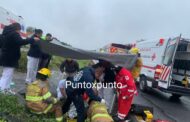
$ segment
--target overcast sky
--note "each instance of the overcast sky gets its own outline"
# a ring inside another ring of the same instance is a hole
[[[53,35],[61,40],[74,46],[86,49],[96,49],[105,45],[112,42],[121,43],[125,44],[140,39],[158,39],[164,37],[172,37],[177,36],[181,33],[185,38],[190,38],[190,0],[0,0],[0,6],[1,6],[23,17],[27,26],[32,26],[43,29],[45,33],[48,32],[52,33]]]

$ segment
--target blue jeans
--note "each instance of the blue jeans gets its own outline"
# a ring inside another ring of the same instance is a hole
[[[72,89],[74,88],[69,87],[66,89],[67,97],[66,101],[62,108],[63,113],[64,115],[67,111],[68,112],[69,109],[72,102],[73,102],[76,108],[77,114],[77,122],[85,122],[85,109],[83,100],[82,95],[76,92],[77,91]]]

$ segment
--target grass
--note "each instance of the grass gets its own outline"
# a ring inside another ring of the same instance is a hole
[[[21,55],[21,57],[19,61],[19,69],[18,67],[17,71],[22,72],[26,72],[27,62],[27,52],[22,52]]]
[[[18,101],[18,97],[11,95],[7,95],[0,93],[0,122],[17,122],[15,121],[24,122],[56,122],[55,118],[53,114],[45,115],[36,115],[32,114],[26,109],[24,105],[21,105]]]
[[[59,70],[59,68],[61,64],[64,60],[64,58],[56,56],[53,56],[51,60],[50,65],[49,64],[50,69],[57,70]]]
[[[81,68],[82,68],[89,65],[90,61],[88,60],[78,60],[79,66]]]

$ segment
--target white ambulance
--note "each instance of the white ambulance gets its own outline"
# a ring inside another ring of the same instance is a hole
[[[170,93],[175,97],[179,98],[180,96],[189,95],[190,95],[190,40],[188,39],[181,38],[181,36],[179,36],[179,37],[166,39],[162,39],[147,41],[142,40],[136,43],[136,47],[140,48],[140,53],[143,61],[143,65],[139,81],[140,90],[145,91],[149,89],[150,88],[156,88],[162,91]]]
[[[26,36],[24,32],[25,30],[24,22],[22,17],[20,16],[18,16],[7,10],[1,7],[0,8],[0,35],[2,33],[3,29],[5,26],[16,22],[21,24],[21,28],[22,28],[21,32],[21,36],[24,37]]]

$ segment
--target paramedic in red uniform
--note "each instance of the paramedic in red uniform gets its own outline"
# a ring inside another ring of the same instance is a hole
[[[136,96],[137,92],[136,86],[134,80],[134,79],[130,71],[124,68],[120,67],[119,66],[116,70],[116,80],[115,78],[117,85],[118,86],[120,87],[117,88],[118,94],[118,112],[116,118],[115,116],[115,121],[117,122],[121,122],[125,120],[131,107],[132,101],[135,94]]]

